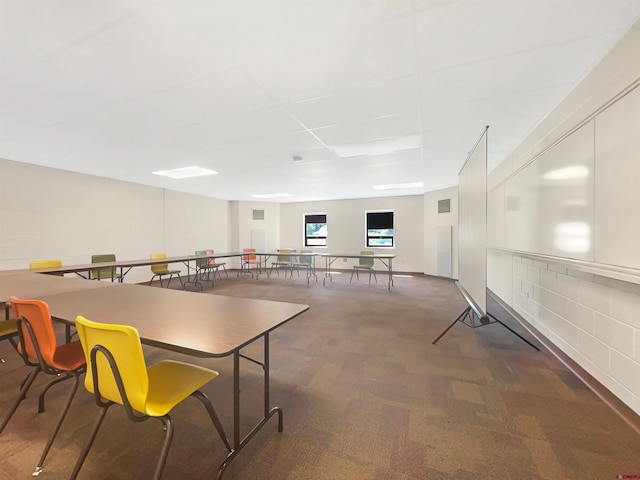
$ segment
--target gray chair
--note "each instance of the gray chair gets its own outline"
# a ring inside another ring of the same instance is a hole
[[[292,269],[293,269],[299,274],[300,269],[305,269],[306,273],[307,283],[309,283],[310,276],[316,277],[317,282],[317,277],[315,273],[313,258],[309,253],[312,253],[312,250],[306,249],[302,249],[299,255],[292,265]]]
[[[373,267],[374,263],[374,251],[368,250],[362,250],[359,254],[364,256],[359,259],[359,264],[354,266],[351,274],[350,283],[351,283],[353,277],[354,271],[359,281],[359,276],[358,272],[361,270],[369,270],[369,286],[371,282],[371,277],[372,273],[377,284],[377,278]]]

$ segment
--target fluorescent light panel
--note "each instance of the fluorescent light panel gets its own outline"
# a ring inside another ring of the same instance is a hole
[[[185,167],[168,170],[159,171],[151,172],[158,175],[165,176],[174,179],[180,179],[217,174],[218,172],[214,171],[204,168],[196,166],[188,166],[190,167]]]
[[[413,183],[396,184],[378,185],[374,185],[373,188],[377,190],[392,190],[396,189],[417,188],[423,188],[423,182],[411,182]]]
[[[291,197],[292,195],[287,193],[281,192],[281,193],[261,194],[255,194],[251,197],[265,199],[272,198],[276,198]]]
[[[420,138],[418,134],[400,137],[396,137],[355,144],[334,145],[329,147],[334,153],[343,158],[358,156],[370,156],[387,154],[395,152],[420,148]]]

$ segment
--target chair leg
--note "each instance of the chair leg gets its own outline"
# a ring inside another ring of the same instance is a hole
[[[224,429],[211,402],[207,396],[201,391],[198,390],[194,392],[193,391],[192,396],[196,397],[205,407],[219,435],[226,447],[229,452],[231,452],[232,448],[229,441],[226,436]]]
[[[32,474],[32,476],[38,476],[42,471],[44,461],[57,435],[69,409],[79,385],[80,376],[78,372],[72,372],[72,376],[74,377],[74,383],[70,391],[66,402],[59,416],[58,421],[48,440],[48,441],[42,453],[36,469]]]
[[[107,410],[111,404],[102,407],[99,415],[95,423],[89,439],[76,463],[76,464],[69,480],[75,480],[90,450],[99,430],[102,423],[105,417]]]
[[[172,441],[173,435],[173,423],[169,415],[165,415],[161,419],[165,427],[166,432],[165,441],[162,448],[159,460],[158,461],[154,475],[154,480],[160,480],[165,466],[168,453]]]
[[[45,395],[48,390],[54,385],[73,377],[69,374],[65,374],[64,376],[57,377],[53,381],[49,382],[41,393],[39,397],[38,408],[38,413],[41,413],[45,411]]]
[[[0,433],[2,432],[17,409],[19,405],[24,399],[28,390],[33,383],[36,377],[41,370],[37,366],[26,378],[22,383],[19,395],[11,410],[5,418],[0,428]]]
[[[353,275],[356,270],[357,269],[352,269],[352,273],[350,279],[350,285],[352,282]]]

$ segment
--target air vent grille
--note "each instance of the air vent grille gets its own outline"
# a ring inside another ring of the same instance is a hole
[[[253,220],[264,220],[264,210],[255,210],[254,208],[253,213]]]
[[[450,199],[446,199],[442,200],[438,200],[438,213],[450,213]]]

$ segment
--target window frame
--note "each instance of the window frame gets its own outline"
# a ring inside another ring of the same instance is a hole
[[[304,247],[319,248],[327,248],[328,236],[327,212],[316,212],[314,213],[303,213],[303,243]],[[325,236],[316,236],[307,234],[307,224],[321,224],[324,223],[325,232]],[[310,238],[311,239],[319,240],[324,239],[324,244],[313,243],[309,243]],[[316,221],[320,219],[312,217],[320,217],[324,216],[324,222]],[[308,221],[308,217],[312,220],[317,220],[315,221]]]
[[[381,248],[388,249],[395,248],[395,212],[391,209],[387,209],[383,210],[369,210],[365,211],[365,244],[366,248]],[[375,235],[370,235],[370,230],[391,230],[391,235],[383,235],[379,234]],[[384,241],[385,240],[390,240],[390,244],[380,244],[372,243],[372,240]],[[391,224],[390,222],[391,227],[385,226],[379,226],[382,225],[389,225],[388,220],[383,217],[387,217],[390,213]],[[384,216],[380,215],[376,216],[375,214],[385,214]],[[370,222],[370,216],[378,218],[371,218]],[[378,228],[369,228],[373,226]]]

